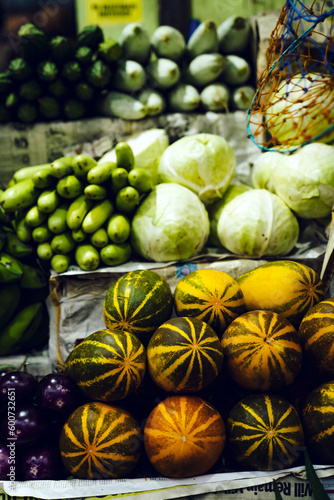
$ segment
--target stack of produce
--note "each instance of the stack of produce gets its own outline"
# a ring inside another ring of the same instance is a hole
[[[131,147],[125,142],[119,142],[115,148],[116,162],[98,162],[93,158],[83,154],[58,158],[50,164],[22,168],[15,172],[9,187],[1,195],[0,204],[3,212],[12,217],[15,236],[23,245],[29,245],[29,249],[46,267],[59,273],[66,271],[72,262],[84,270],[96,270],[102,262],[105,266],[112,266],[129,261],[133,250],[129,241],[132,216],[143,196],[153,189],[153,179],[149,171],[142,168],[136,168],[134,156]]]
[[[167,134],[161,129],[151,129],[130,140],[134,149],[126,142],[120,142],[111,150],[98,159],[82,154],[59,158],[50,164],[19,169],[1,196],[0,204],[7,214],[14,217],[17,236],[23,242],[33,243],[38,257],[46,266],[57,272],[65,272],[71,263],[91,272],[101,266],[113,266],[124,263],[131,259],[164,262],[187,260],[212,246],[234,255],[256,257],[290,255],[297,247],[302,228],[307,228],[312,221],[317,221],[326,239],[325,228],[329,223],[334,199],[333,146],[317,142],[307,145],[290,155],[273,152],[261,153],[253,162],[249,185],[236,183],[237,164],[235,150],[223,137],[213,134],[201,133],[184,136],[169,145]]]
[[[105,37],[99,25],[87,25],[72,41],[62,35],[48,39],[44,32],[32,24],[24,24],[19,28],[17,44],[19,52],[10,62],[8,68],[0,74],[0,122],[20,121],[26,123],[51,120],[70,120],[99,115],[113,116],[131,120],[135,120],[165,112],[186,112],[211,110],[225,113],[230,109],[246,109],[254,96],[254,88],[251,83],[255,77],[249,55],[249,44],[251,33],[249,20],[239,16],[233,16],[216,25],[214,21],[204,21],[196,29],[187,42],[180,31],[170,26],[159,26],[150,37],[145,27],[139,23],[131,23],[126,26],[117,40]]]
[[[229,274],[211,269],[193,271],[180,279],[173,294],[164,277],[151,270],[129,271],[116,280],[106,292],[102,312],[106,329],[92,332],[69,353],[61,372],[47,374],[39,383],[25,370],[5,371],[0,380],[1,402],[7,407],[15,390],[17,407],[10,422],[6,411],[2,418],[1,442],[8,444],[14,431],[17,457],[16,479],[59,479],[69,477],[84,479],[128,478],[158,475],[174,478],[185,478],[217,471],[252,470],[274,471],[305,463],[312,487],[321,488],[310,460],[333,463],[334,356],[332,352],[333,330],[330,326],[334,308],[334,299],[324,299],[323,283],[316,272],[304,264],[286,260],[262,265],[234,279]],[[1,444],[0,478],[7,479],[10,472],[10,448]]]
[[[0,206],[0,357],[41,349],[47,343],[49,335],[49,317],[45,302],[49,292],[48,283],[48,273],[44,272],[38,265],[33,245],[22,241],[18,236],[15,230],[15,226],[6,212]],[[0,189],[0,196],[4,192]]]

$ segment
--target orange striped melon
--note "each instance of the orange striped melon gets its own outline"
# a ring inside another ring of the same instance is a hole
[[[290,260],[284,260],[280,261],[275,261],[264,264],[239,276],[236,280],[240,286],[244,296],[246,311],[259,309],[270,310],[283,315],[296,327],[298,327],[303,317],[308,310],[324,298],[324,286],[318,274],[311,268],[299,262],[295,262]]]
[[[283,469],[292,466],[297,460],[303,448],[304,438],[302,423],[296,410],[288,401],[281,397],[273,394],[265,393],[261,394],[250,394],[237,403],[231,410],[226,422],[227,436],[227,442],[232,458],[244,469],[270,471]]]
[[[80,406],[69,416],[60,433],[59,447],[62,460],[67,470],[76,478],[87,479],[104,479],[121,478],[129,475],[135,468],[141,456],[142,450],[142,435],[139,423],[125,410],[99,402],[90,402]]]
[[[300,325],[298,332],[306,357],[313,371],[319,375],[323,375],[327,377],[334,377],[334,298],[328,298],[313,306],[305,315]]]
[[[280,389],[292,383],[300,371],[302,364],[303,355],[297,332],[288,320],[275,312],[264,310],[256,310],[247,312],[235,319],[224,332],[221,341],[223,347],[224,361],[228,372],[233,380],[246,389],[263,391]]]
[[[165,321],[171,317],[173,306],[173,297],[170,287],[165,279],[153,271],[149,270],[137,270],[126,273],[110,286],[105,296],[103,306],[103,315],[105,324],[108,329],[124,330],[134,334],[146,345],[154,331]]]
[[[307,444],[311,452],[315,455],[315,459],[321,463],[327,463],[332,465],[334,462],[334,381],[330,381],[322,384],[312,390],[306,398],[304,404],[302,411],[302,418]]]
[[[203,399],[196,396],[176,395],[163,400],[153,409],[149,415],[144,428],[144,444],[147,456],[150,462],[159,473],[167,477],[182,478],[205,474],[219,459],[224,449],[226,438],[225,424],[218,411]]]
[[[191,318],[174,317],[161,325],[152,336],[147,347],[147,364],[149,373],[152,379],[159,387],[168,392],[177,393],[191,393],[196,392],[208,386],[217,376],[222,368],[223,360],[223,349],[217,335],[209,325],[199,319]]]
[[[64,373],[75,381],[82,393],[90,399],[108,402],[120,400],[133,393],[139,386],[144,376],[146,367],[146,353],[143,345],[136,336],[128,332],[116,330],[111,331],[105,329],[94,332],[76,346],[70,353],[64,363]]]
[[[226,273],[211,269],[196,270],[183,277],[177,284],[174,293],[174,303],[176,314],[179,316],[195,317],[209,324],[215,331],[220,336],[228,325],[238,316],[246,311],[242,291],[236,280]]]

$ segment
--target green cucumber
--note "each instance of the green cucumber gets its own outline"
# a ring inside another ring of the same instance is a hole
[[[225,59],[224,56],[218,53],[208,53],[199,55],[192,60],[189,64],[185,72],[184,79],[186,83],[189,83],[197,87],[203,87],[215,81],[222,74],[225,63]]]
[[[126,92],[134,92],[140,90],[144,86],[146,79],[146,73],[142,65],[135,61],[130,60],[126,60],[117,66],[113,75],[112,79],[112,83],[115,89]]]
[[[171,26],[166,25],[162,25],[155,29],[151,37],[151,42],[152,48],[158,58],[166,58],[171,59],[175,61],[179,61],[183,56],[185,52],[186,46],[185,38],[181,32],[177,29]]]
[[[168,99],[171,110],[178,112],[188,112],[196,110],[199,106],[201,101],[199,92],[195,86],[188,84],[184,83],[180,83],[173,88],[169,92]]]
[[[138,62],[142,64],[146,64],[149,59],[151,51],[151,44],[150,37],[146,29],[141,23],[137,22],[133,22],[127,24],[123,29],[120,34],[118,41],[123,53],[124,60],[133,60]]]
[[[215,53],[219,52],[219,45],[217,33],[216,25],[213,21],[209,20],[208,21],[204,21],[199,24],[190,37],[187,43],[187,54],[190,59],[192,59],[202,54],[207,53]]]
[[[112,116],[124,119],[125,120],[139,120],[144,118],[147,114],[147,106],[134,97],[123,92],[114,91],[110,91],[97,102],[97,112],[104,116]]]

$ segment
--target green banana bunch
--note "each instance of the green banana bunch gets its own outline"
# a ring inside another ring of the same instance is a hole
[[[115,161],[98,163],[94,158],[84,154],[60,157],[49,164],[26,167],[15,172],[11,186],[0,195],[0,206],[5,214],[14,214],[14,231],[7,238],[6,244],[1,250],[10,254],[12,258],[23,256],[25,248],[33,247],[35,256],[48,268],[58,273],[65,272],[72,263],[84,270],[93,270],[101,264],[111,266],[123,263],[130,259],[132,251],[129,241],[132,215],[142,199],[153,187],[152,175],[144,168],[136,168],[134,154],[128,143],[122,141],[115,145]],[[13,266],[17,273],[21,272],[23,286],[27,283],[26,273],[22,267]],[[37,289],[42,284],[43,277],[35,276]]]
[[[8,221],[0,223],[1,246],[0,257],[0,357],[20,353],[29,352],[33,349],[45,345],[48,337],[49,324],[49,317],[45,302],[48,292],[48,273],[44,271],[38,266],[34,252],[34,247],[31,241],[31,229],[26,223],[26,213],[24,209],[20,209]],[[41,332],[41,326],[42,322],[44,326]]]
[[[5,327],[0,330],[0,356],[6,356],[20,352],[23,340],[25,343],[34,336],[42,321],[43,315],[43,305],[42,301],[37,303],[34,303],[22,308],[9,322]]]

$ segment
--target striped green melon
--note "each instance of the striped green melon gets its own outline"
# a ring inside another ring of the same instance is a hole
[[[327,377],[334,377],[334,298],[328,298],[313,306],[305,315],[300,325],[298,332],[306,357],[312,369],[319,375],[323,375]]]
[[[171,290],[166,280],[156,273],[150,270],[136,270],[129,272],[122,276],[114,283],[110,287],[105,295],[103,307],[103,315],[106,327],[110,329],[126,330],[134,334],[146,345],[154,331],[165,321],[171,317],[173,306],[173,299]]]
[[[224,332],[221,341],[223,348],[224,360],[228,372],[233,380],[246,389],[263,391],[280,389],[287,386],[294,381],[301,369],[303,356],[301,347],[297,332],[288,320],[275,312],[264,310],[248,311],[235,319]]]
[[[304,442],[304,435],[301,421],[296,410],[288,401],[281,397],[273,394],[265,393],[261,394],[250,394],[237,403],[231,410],[226,422],[227,434],[227,442],[233,459],[244,469],[270,471],[288,468],[296,462],[303,448]]]
[[[240,286],[244,296],[246,311],[259,309],[270,310],[283,315],[297,328],[306,312],[312,307],[324,298],[324,286],[318,274],[308,266],[301,263],[288,260],[275,261],[264,264],[239,276],[236,280]]]
[[[332,465],[334,462],[334,381],[330,381],[324,383],[312,390],[306,398],[304,404],[302,411],[302,420],[304,428],[307,445],[312,453],[315,454],[315,459],[321,463],[327,463]]]
[[[195,317],[209,324],[215,331],[220,336],[228,325],[238,316],[246,311],[242,291],[236,280],[226,273],[211,269],[196,270],[183,277],[177,284],[174,293],[174,302],[176,314],[179,316]]]
[[[142,448],[142,435],[139,423],[126,411],[118,407],[114,407],[100,402],[90,402],[78,407],[68,418],[61,431],[59,445],[62,460],[67,470],[74,476],[81,479],[106,479],[121,478],[130,474],[136,466],[141,456]]]
[[[147,364],[149,373],[152,379],[159,387],[168,392],[175,393],[191,393],[196,392],[208,386],[218,376],[223,364],[223,350],[218,337],[212,328],[204,322],[195,318],[179,317],[174,317],[162,324],[152,336],[147,347]]]
[[[146,355],[145,348],[136,336],[128,332],[116,330],[111,331],[106,329],[94,332],[76,346],[70,353],[64,363],[64,373],[74,380],[81,391],[90,399],[109,402],[120,400],[133,393],[139,386],[144,376],[146,367]]]
[[[176,395],[163,400],[152,410],[147,419],[144,430],[144,444],[147,456],[150,462],[157,471],[164,476],[176,478],[184,478],[204,474],[216,463],[224,450],[226,439],[225,423],[217,410],[206,401],[196,396]]]

